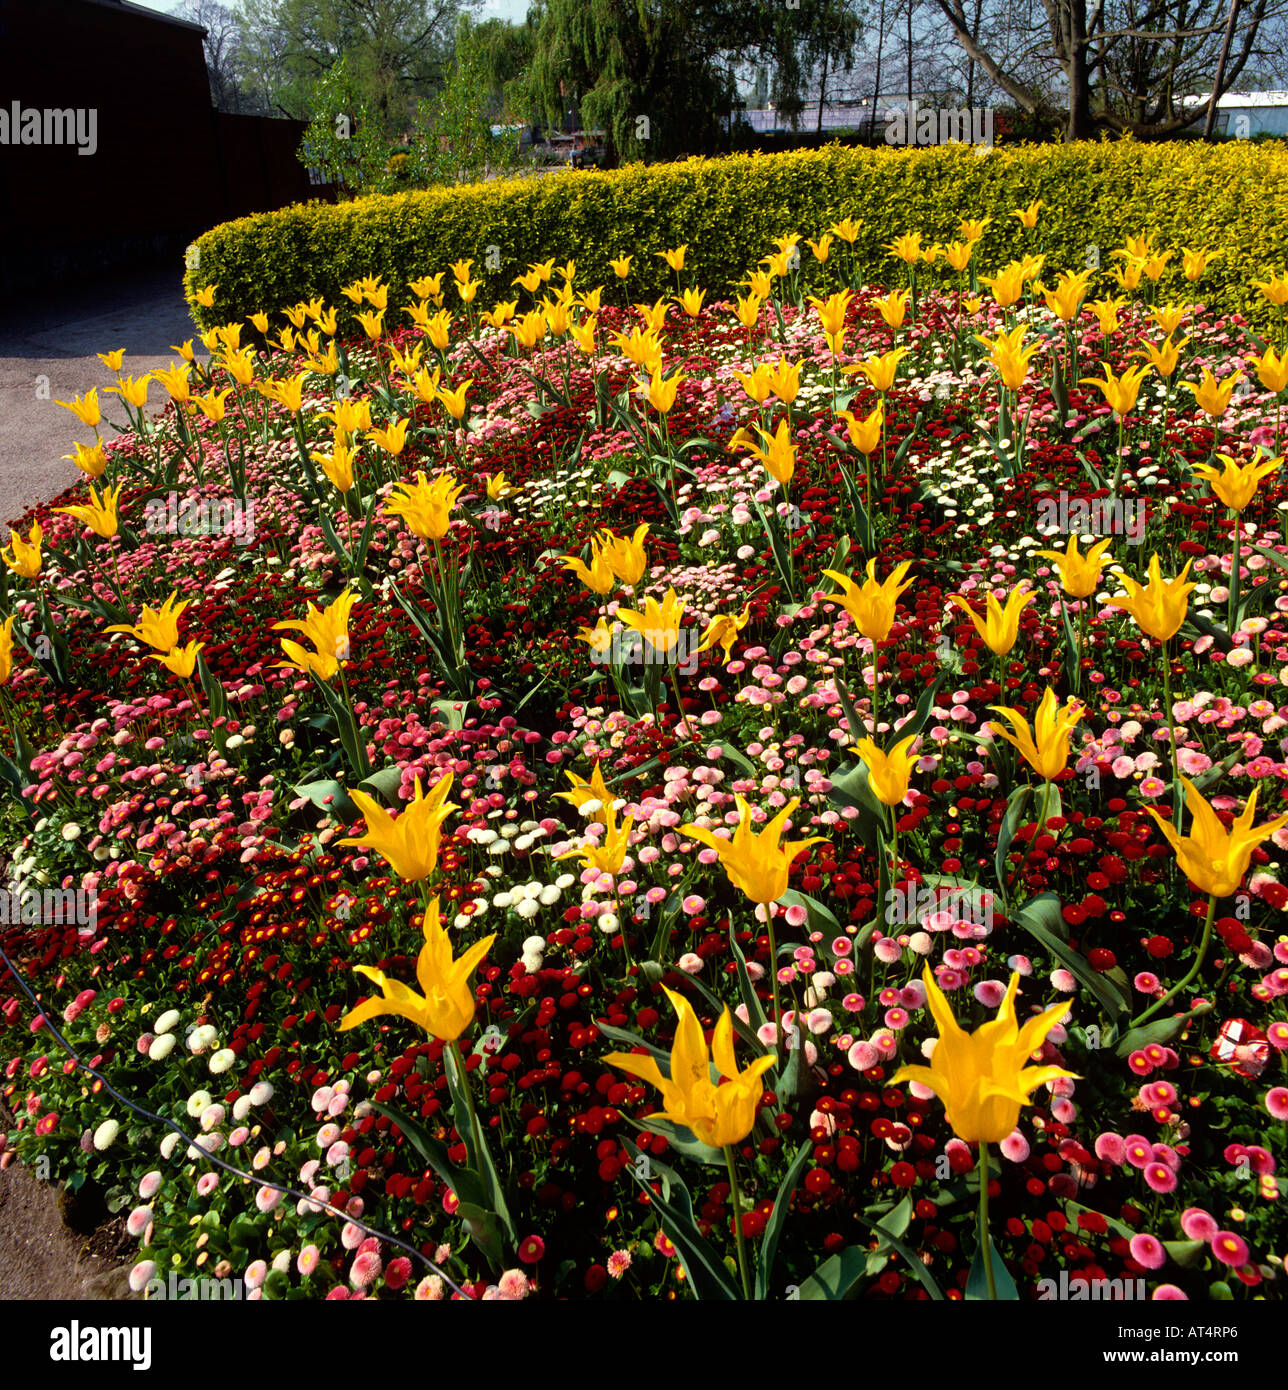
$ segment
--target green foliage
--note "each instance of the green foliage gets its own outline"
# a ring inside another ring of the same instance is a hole
[[[970,147],[865,150],[836,146],[772,156],[745,155],[599,173],[565,171],[541,178],[363,199],[340,205],[299,205],[217,226],[199,238],[200,259],[185,277],[189,300],[203,329],[320,295],[350,313],[339,287],[373,273],[391,285],[390,312],[410,301],[407,280],[473,257],[483,305],[512,294],[510,282],[530,261],[575,258],[579,284],[618,286],[608,261],[626,251],[635,257],[626,291],[634,301],[674,290],[674,277],[658,253],[687,242],[686,281],[727,295],[776,238],[795,230],[812,237],[846,215],[865,224],[852,250],[838,242],[814,284],[825,289],[846,256],[868,283],[890,282],[904,270],[885,249],[893,236],[920,229],[931,242],[953,238],[961,217],[992,217],[977,255],[985,274],[1024,252],[1044,252],[1052,268],[1081,268],[1095,245],[1105,268],[1125,236],[1152,231],[1161,247],[1207,247],[1221,252],[1196,287],[1183,279],[1176,254],[1158,288],[1161,301],[1206,303],[1223,312],[1242,311],[1261,327],[1278,320],[1250,283],[1288,266],[1288,150],[1282,145],[1154,145],[1108,142],[996,149],[985,155]],[[1038,198],[1044,202],[1037,228],[1026,232],[1009,212]],[[213,309],[196,306],[194,291],[217,284]],[[1106,269],[1092,286],[1097,294],[1116,289]]]
[[[320,170],[327,182],[333,184],[342,196],[353,197],[363,192],[383,192],[392,186],[392,175],[383,138],[366,102],[349,72],[347,59],[341,58],[315,85],[310,106],[313,113],[297,155],[307,168]]]

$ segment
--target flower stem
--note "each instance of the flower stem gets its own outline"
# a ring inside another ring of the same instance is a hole
[[[752,1295],[746,1245],[741,1218],[741,1203],[733,1147],[725,1144],[724,1149],[730,1185],[730,1201],[733,1209],[734,1225],[738,1262],[744,1299],[751,1301]]]
[[[476,1172],[482,1173],[482,1158],[483,1148],[481,1132],[470,1081],[463,1054],[457,1039],[452,1039],[451,1045],[460,1075],[461,1088],[465,1095],[467,1104],[475,1168]]]
[[[981,1142],[979,1146],[979,1192],[978,1233],[987,1286],[989,1301],[997,1301],[997,1291],[992,1259],[992,1250],[989,1229],[988,1197],[989,1179],[989,1151],[987,1143]]]
[[[1178,836],[1182,833],[1184,804],[1181,794],[1179,767],[1170,677],[1170,662],[1165,641],[1162,646],[1164,695],[1165,711],[1168,723],[1173,777],[1173,818]]]
[[[1183,979],[1163,996],[1134,1019],[1129,1026],[1134,1028],[1139,1026],[1188,986],[1198,973],[1202,966],[1210,940],[1217,899],[1215,894],[1209,894],[1208,910],[1195,961]]]
[[[776,1032],[775,1041],[775,1050],[777,1054],[781,1040],[781,1021],[782,1015],[780,1005],[778,976],[777,971],[777,953],[776,936],[773,923],[775,908],[775,903],[766,903],[765,908],[769,943],[772,1002]]]

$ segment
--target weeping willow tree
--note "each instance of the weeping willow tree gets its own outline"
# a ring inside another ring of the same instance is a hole
[[[755,5],[743,0],[548,0],[534,8],[535,36],[528,91],[550,125],[565,129],[570,118],[586,129],[603,130],[612,159],[661,159],[724,148],[728,137],[727,118],[736,96],[734,69],[740,62],[755,61],[766,63],[775,74],[774,91],[784,110],[801,111],[803,93],[813,82],[821,54],[834,62],[852,54],[858,31],[856,7],[845,0],[797,0],[796,4]]]

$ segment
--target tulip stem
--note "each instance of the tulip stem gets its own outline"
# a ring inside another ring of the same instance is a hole
[[[979,1197],[978,1230],[981,1255],[985,1273],[989,1301],[997,1301],[997,1291],[992,1259],[992,1250],[989,1226],[988,1199],[989,1185],[989,1152],[987,1142],[981,1141],[979,1145]]]
[[[1138,1027],[1189,985],[1201,969],[1210,940],[1217,899],[1215,893],[1210,893],[1208,909],[1195,961],[1183,979],[1160,999],[1146,1009],[1131,1022],[1130,1028]]]
[[[1163,675],[1165,711],[1168,724],[1173,776],[1173,815],[1177,836],[1181,834],[1183,827],[1183,817],[1184,805],[1181,794],[1178,754],[1171,692],[1170,667],[1166,640],[1161,645],[1163,661]]]
[[[483,1171],[482,1159],[483,1149],[482,1137],[470,1080],[458,1039],[453,1039],[450,1045],[453,1051],[460,1078],[461,1089],[465,1095],[469,1119],[471,1144],[475,1171],[481,1175]]]
[[[741,1203],[733,1149],[732,1145],[725,1145],[724,1149],[730,1185],[730,1200],[733,1211],[734,1226],[739,1270],[744,1299],[751,1301],[752,1295],[746,1245],[741,1216]]]
[[[781,1036],[781,1014],[777,965],[777,954],[776,937],[773,923],[775,904],[771,902],[764,905],[765,909],[769,943],[771,987],[775,1029],[775,1055],[777,1058]]]

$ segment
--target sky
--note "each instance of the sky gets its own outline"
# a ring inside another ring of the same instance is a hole
[[[527,11],[529,0],[485,0],[479,17],[487,18],[498,17],[514,22],[522,21]],[[169,13],[174,9],[176,0],[131,0],[143,7],[163,13]]]

